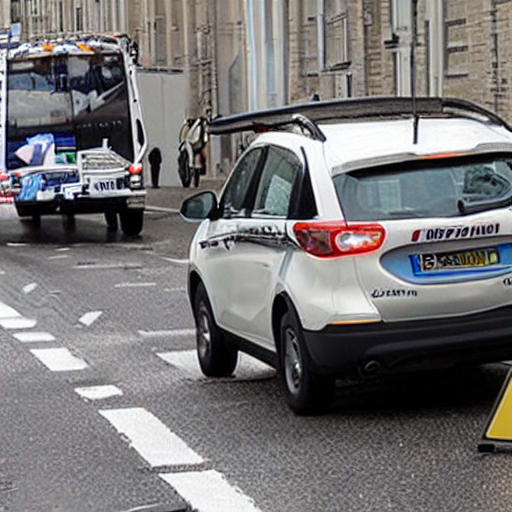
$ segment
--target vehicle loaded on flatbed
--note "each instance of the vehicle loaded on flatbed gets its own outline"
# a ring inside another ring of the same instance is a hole
[[[75,214],[104,213],[109,229],[117,229],[119,217],[122,230],[127,235],[137,235],[142,231],[146,191],[143,184],[142,159],[147,147],[135,71],[135,65],[130,54],[130,43],[124,37],[96,36],[85,39],[17,44],[14,48],[2,49],[0,61],[0,108],[2,135],[0,142],[0,167],[9,177],[8,189],[13,196],[16,209],[21,217],[30,216],[38,223],[41,215],[60,214],[72,223]]]

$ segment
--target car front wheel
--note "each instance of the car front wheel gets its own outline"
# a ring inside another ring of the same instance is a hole
[[[206,376],[213,377],[226,377],[232,375],[236,366],[238,357],[237,350],[228,344],[225,339],[215,321],[213,313],[204,285],[200,283],[195,294],[194,305],[194,311],[196,322],[196,330],[197,352],[200,366],[202,371]]]
[[[296,414],[303,415],[323,412],[329,408],[334,397],[335,385],[335,379],[330,376],[320,375],[311,370],[312,363],[306,348],[299,319],[294,311],[288,311],[283,317],[281,323],[281,371],[284,390],[287,401],[290,407]]]

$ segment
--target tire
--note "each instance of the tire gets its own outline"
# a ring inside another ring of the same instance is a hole
[[[17,213],[19,217],[25,217],[30,216],[29,212],[28,214],[24,206],[20,205],[16,202],[14,202]]]
[[[188,160],[188,153],[184,150],[180,152],[178,159],[178,171],[181,182],[184,188],[188,188],[190,186],[192,178],[192,174]]]
[[[238,351],[227,343],[222,334],[215,321],[211,306],[204,285],[200,283],[196,291],[194,298],[194,314],[196,321],[196,339],[198,360],[203,374],[209,377],[227,377],[232,375],[236,367],[238,356]]]
[[[74,215],[72,214],[62,214],[62,223],[63,227],[66,232],[71,232],[75,231],[76,227],[76,220]]]
[[[121,228],[123,232],[126,236],[135,236],[139,235],[143,228],[144,210],[142,209],[127,209],[119,213]]]
[[[285,313],[281,321],[280,336],[280,346],[281,350],[280,367],[283,386],[286,399],[290,408],[298,415],[304,415],[320,413],[328,410],[334,398],[335,386],[335,377],[320,375],[313,372],[311,360],[305,344],[301,325],[296,313],[292,310]]]
[[[39,214],[32,214],[32,225],[37,228],[41,227],[41,215]]]
[[[104,213],[105,218],[107,225],[107,229],[110,231],[114,232],[118,230],[118,217],[117,212],[113,210],[109,210]]]

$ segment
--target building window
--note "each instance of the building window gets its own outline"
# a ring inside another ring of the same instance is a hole
[[[348,15],[345,0],[323,0],[324,31],[324,67],[328,70],[336,70],[346,68],[349,62]]]
[[[11,19],[13,23],[19,22],[21,19],[21,14],[20,1],[18,0],[12,0],[11,3]]]
[[[59,3],[59,31],[62,32],[64,31],[64,8],[63,3],[61,0]]]
[[[455,11],[455,7],[450,7],[450,3],[445,1],[444,6],[444,36],[445,45],[444,52],[445,56],[444,61],[445,75],[449,77],[468,75],[469,49],[466,18],[460,15],[464,13],[464,9]]]
[[[167,66],[167,28],[166,7],[163,2],[155,2],[155,25],[154,23],[155,30],[155,65],[164,67]]]
[[[304,75],[316,75],[322,71],[335,71],[347,68],[350,64],[349,45],[348,12],[347,12],[346,0],[303,0],[302,39],[303,43],[302,54],[302,70]]]
[[[317,75],[319,70],[318,59],[318,35],[319,33],[318,28],[319,14],[317,2],[309,0],[303,0],[303,13],[304,13],[302,25],[303,56],[302,61],[302,70],[304,75]]]
[[[183,53],[183,36],[181,28],[183,25],[182,6],[183,4],[181,0],[172,0],[171,7],[171,32],[170,36],[171,40],[171,60],[170,65],[174,68],[182,68],[184,64]]]
[[[266,109],[284,105],[286,101],[286,42],[287,38],[286,29],[286,2],[282,0],[247,0],[246,14],[247,18],[248,64],[247,71],[250,78],[248,100],[250,110]]]
[[[76,10],[76,30],[77,32],[81,32],[84,30],[83,25],[83,14],[82,7],[77,7]]]

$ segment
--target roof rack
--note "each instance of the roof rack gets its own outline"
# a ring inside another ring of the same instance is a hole
[[[311,136],[317,140],[325,140],[325,136],[317,125],[318,121],[326,123],[351,119],[412,117],[414,113],[411,97],[366,97],[337,100],[321,101],[286,106],[278,108],[215,118],[209,124],[209,134],[218,135],[249,131],[259,132],[274,129],[281,129],[294,125],[298,125],[309,131]],[[435,116],[440,117],[464,117],[476,119],[498,125],[512,132],[512,127],[503,119],[492,112],[469,101],[453,98],[424,97],[416,99],[416,114],[421,117]]]

